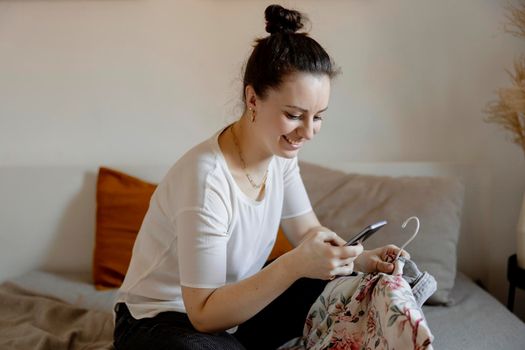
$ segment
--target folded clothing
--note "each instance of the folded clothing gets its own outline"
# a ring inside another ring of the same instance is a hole
[[[400,256],[395,263],[395,268],[393,274],[401,274],[402,276],[408,283],[412,289],[412,293],[419,307],[422,307],[425,301],[429,299],[434,294],[437,289],[437,283],[434,277],[427,272],[421,272],[413,261],[402,256]]]
[[[421,306],[436,289],[435,279],[429,274],[420,272],[415,263],[404,258],[396,260],[394,272],[390,275],[382,273],[359,274],[355,276],[340,277],[330,282],[312,306],[306,320],[302,338],[292,340],[278,349],[287,350],[317,349],[394,348],[403,349],[407,348],[432,349],[433,336],[424,317]]]

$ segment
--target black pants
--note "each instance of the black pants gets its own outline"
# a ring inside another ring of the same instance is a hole
[[[114,345],[117,350],[137,350],[142,349],[169,350],[245,350],[270,350],[274,349],[291,339],[302,335],[305,320],[310,307],[325,287],[327,281],[302,278],[297,281],[281,295],[252,318],[239,326],[237,332],[231,335],[226,332],[211,334],[201,333],[194,329],[186,314],[177,312],[163,312],[152,318],[146,318],[137,320],[132,317],[124,303],[116,304],[116,322],[114,334]]]

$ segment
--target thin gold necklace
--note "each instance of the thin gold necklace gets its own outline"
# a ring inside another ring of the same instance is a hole
[[[260,184],[257,184],[246,170],[247,168],[239,142],[236,135],[234,131],[234,125],[233,123],[230,127],[230,128],[233,138],[234,143],[237,149],[241,163],[241,166],[247,178],[251,185],[254,189],[260,189],[265,183],[268,173],[268,169],[267,169],[263,178]]]

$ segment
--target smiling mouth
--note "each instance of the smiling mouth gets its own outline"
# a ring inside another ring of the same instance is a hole
[[[302,144],[302,141],[293,141],[290,139],[285,135],[283,135],[283,138],[290,144],[294,146],[298,146]]]

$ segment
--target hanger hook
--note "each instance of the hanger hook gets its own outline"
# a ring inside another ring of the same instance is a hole
[[[418,233],[420,226],[420,222],[418,217],[414,216],[412,216],[405,220],[403,224],[402,225],[403,230],[411,220],[415,220],[416,222],[416,228],[414,234],[410,237],[408,241],[404,243],[402,247],[400,249],[394,260],[395,261],[398,259],[401,253],[408,244],[415,238]]]

